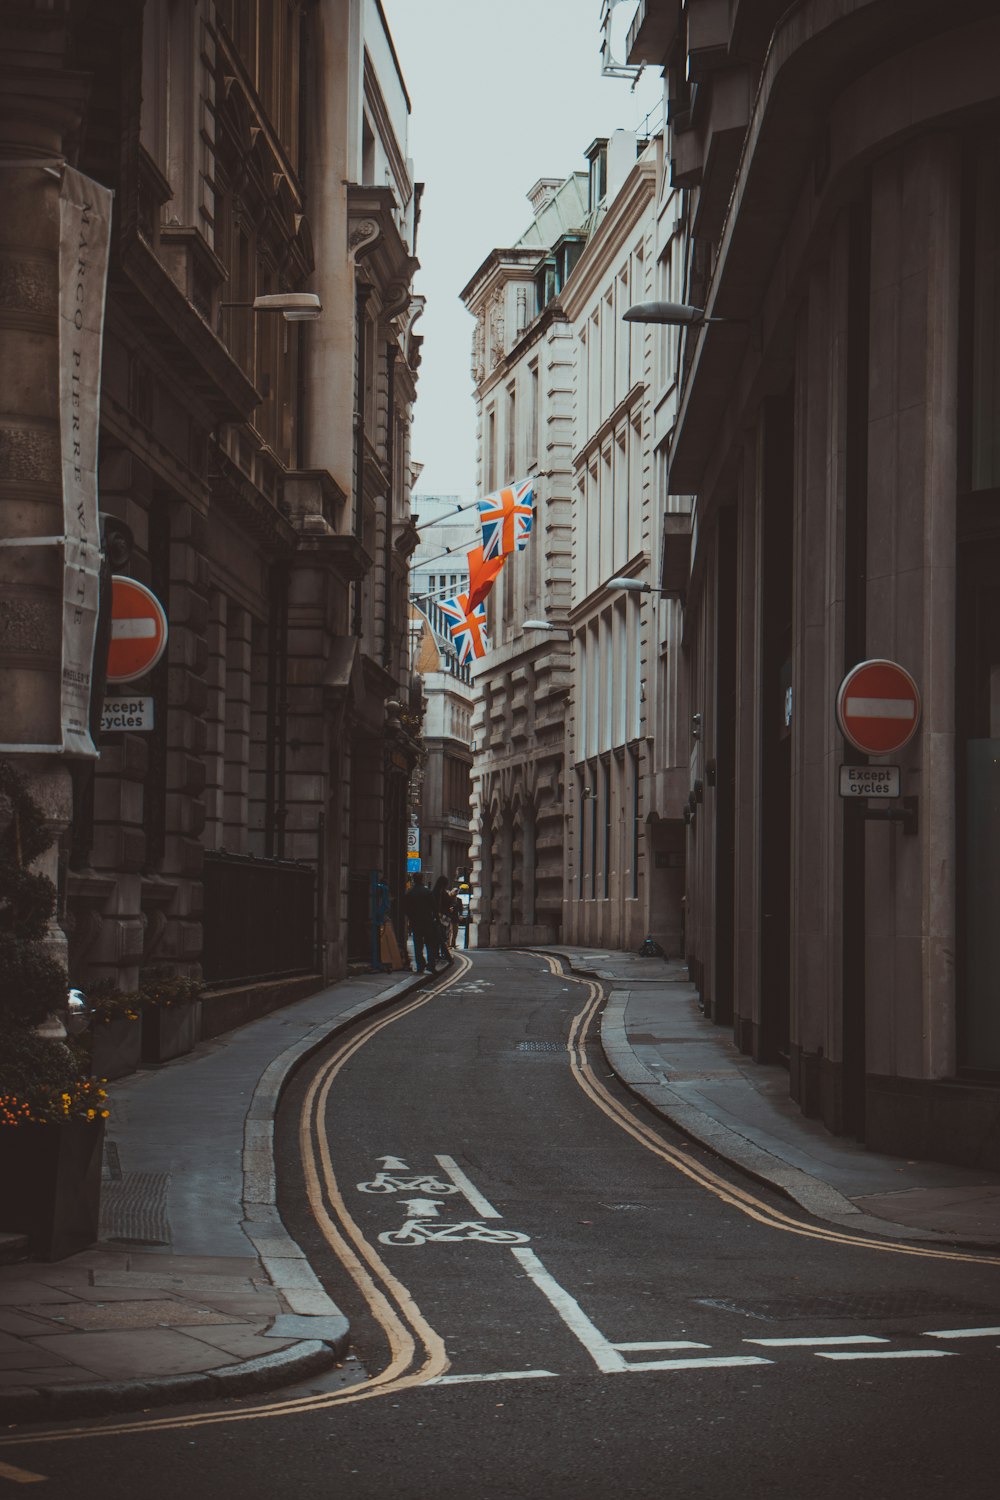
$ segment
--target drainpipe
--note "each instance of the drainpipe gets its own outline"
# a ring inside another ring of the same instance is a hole
[[[389,480],[386,502],[384,556],[384,582],[385,596],[383,630],[383,666],[388,669],[391,665],[392,647],[392,600],[391,589],[393,522],[395,496],[394,483],[395,414],[395,363],[397,351],[395,346],[390,340],[386,345],[387,377],[387,413],[386,468]]]
[[[369,285],[361,283],[356,287],[356,354],[357,366],[355,396],[354,506],[354,533],[357,540],[362,540],[363,499],[362,495],[365,428],[365,394],[366,332],[365,309],[370,290]],[[359,637],[363,634],[362,617],[362,579],[354,581],[353,633]]]

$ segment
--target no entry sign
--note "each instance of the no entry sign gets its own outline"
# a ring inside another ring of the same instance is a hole
[[[115,683],[127,682],[145,675],[159,660],[165,648],[168,634],[167,618],[160,602],[146,586],[134,580],[116,575],[112,578],[112,610],[111,637],[108,653],[107,681]]]
[[[916,732],[920,715],[920,695],[914,680],[902,666],[884,659],[874,659],[857,664],[845,677],[839,688],[836,703],[837,722],[845,738],[858,750],[871,755],[891,754],[902,748]]]

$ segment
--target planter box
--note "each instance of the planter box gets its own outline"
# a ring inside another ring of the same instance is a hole
[[[28,1235],[30,1253],[35,1260],[59,1260],[86,1248],[98,1239],[104,1121],[71,1119],[62,1123],[25,1125],[0,1129],[0,1229]]]
[[[143,1010],[142,1033],[142,1062],[149,1064],[162,1063],[191,1051],[199,1039],[201,1002],[197,1001],[186,1001],[169,1006],[146,1006]]]
[[[143,1025],[141,1016],[134,1020],[120,1013],[107,1022],[95,1022],[92,1028],[91,1069],[94,1076],[108,1080],[114,1080],[135,1072],[141,1062]]]

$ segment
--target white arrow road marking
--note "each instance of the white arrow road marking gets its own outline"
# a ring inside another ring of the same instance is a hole
[[[375,1158],[383,1164],[383,1170],[387,1172],[407,1172],[411,1171],[406,1162],[395,1156],[383,1156]]]
[[[435,1377],[425,1382],[426,1385],[439,1385],[528,1379],[548,1377],[557,1378],[556,1372],[541,1369],[533,1370],[514,1371],[459,1375],[447,1375]]]
[[[0,1478],[9,1480],[15,1483],[26,1484],[45,1481],[49,1477],[7,1464],[0,1463]]]
[[[686,1349],[706,1349],[712,1347],[708,1344],[696,1342],[680,1340],[678,1341],[659,1341],[616,1343],[612,1346],[620,1352],[647,1352]]]
[[[845,707],[845,715],[861,718],[880,718],[910,720],[915,716],[915,703],[911,700],[887,698],[847,697]]]
[[[934,1349],[914,1349],[916,1350],[842,1351],[815,1351],[815,1357],[831,1360],[874,1360],[940,1357],[952,1357],[957,1352]]]
[[[832,1336],[811,1338],[803,1337],[742,1339],[744,1343],[770,1347],[805,1347],[829,1345],[884,1344],[891,1342],[887,1338],[871,1335],[851,1335],[839,1337]]]
[[[1000,1327],[981,1327],[975,1328],[927,1331],[924,1336],[941,1339],[950,1339],[980,1337],[991,1337],[1000,1336]]]
[[[434,1158],[481,1218],[498,1218],[503,1217],[478,1191],[453,1158],[447,1155],[438,1155]]]
[[[112,619],[111,636],[112,640],[154,638],[158,632],[157,622],[151,618],[134,618]]]
[[[605,1373],[623,1372],[629,1367],[621,1354],[603,1336],[574,1300],[545,1269],[537,1256],[531,1250],[515,1248],[511,1251],[530,1277],[548,1299],[565,1324],[583,1345],[599,1369]]]
[[[405,1202],[404,1206],[409,1217],[422,1219],[439,1217],[438,1210],[444,1200],[434,1199],[413,1199]]]

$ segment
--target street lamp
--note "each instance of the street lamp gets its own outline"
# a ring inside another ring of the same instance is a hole
[[[617,577],[607,581],[606,588],[613,590],[617,590],[641,593],[664,593],[668,591],[640,579],[628,577]]]
[[[658,301],[634,304],[622,314],[624,321],[678,326],[695,325],[715,321],[728,321],[707,318],[704,309],[687,304]]]
[[[322,314],[322,305],[319,295],[312,292],[284,292],[280,293],[262,294],[255,297],[252,302],[222,302],[220,308],[247,308],[255,312],[280,312],[285,320],[289,322],[317,320]]]
[[[547,620],[535,619],[528,619],[522,622],[522,632],[529,630],[534,630],[546,633],[563,633],[569,638],[573,637],[573,632],[568,626],[556,624]]]

